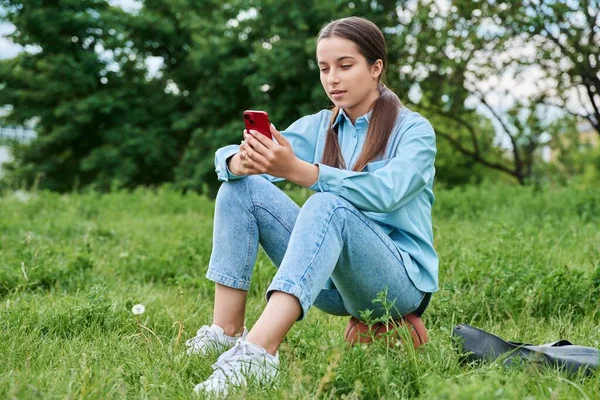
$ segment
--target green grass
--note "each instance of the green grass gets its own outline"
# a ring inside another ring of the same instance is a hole
[[[98,398],[189,398],[194,385],[209,376],[212,359],[186,358],[183,343],[212,318],[213,285],[204,279],[211,248],[213,202],[195,194],[182,195],[165,188],[106,194],[88,193],[73,195],[38,193],[25,200],[9,192],[0,199],[0,398]],[[430,343],[418,349],[388,349],[381,345],[347,348],[341,338],[347,319],[330,316],[313,308],[304,321],[295,325],[281,347],[282,369],[278,388],[267,391],[253,386],[236,394],[240,398],[448,398],[595,398],[600,391],[600,372],[591,377],[572,377],[558,371],[525,364],[508,369],[496,363],[462,365],[450,337],[453,325],[467,323],[495,333],[509,340],[543,343],[565,338],[579,344],[600,348],[598,300],[600,296],[600,190],[569,188],[547,190],[506,186],[488,186],[450,191],[438,189],[434,218],[436,246],[439,252],[441,290],[435,295],[424,319],[430,333]],[[275,270],[264,254],[260,253],[249,298],[247,323],[250,327],[265,306],[263,294]],[[145,304],[146,311],[139,320],[130,311],[135,303]],[[294,192],[294,198],[301,203],[307,192]]]

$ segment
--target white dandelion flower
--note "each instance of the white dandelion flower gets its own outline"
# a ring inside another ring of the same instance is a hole
[[[144,313],[145,309],[144,305],[140,304],[137,304],[132,307],[132,313],[135,315],[140,315]]]
[[[27,202],[31,199],[31,195],[30,194],[26,192],[21,190],[18,190],[14,192],[13,195],[18,201],[23,202]]]

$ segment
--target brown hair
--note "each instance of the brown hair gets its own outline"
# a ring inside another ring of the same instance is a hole
[[[384,36],[378,27],[371,21],[357,17],[349,17],[332,21],[322,28],[318,36],[317,43],[323,38],[338,37],[353,41],[358,47],[360,54],[365,57],[370,67],[379,59],[383,61],[383,71],[380,76],[379,87],[380,96],[373,102],[370,108],[373,112],[370,121],[364,146],[353,170],[360,171],[371,161],[384,152],[398,113],[398,108],[403,106],[398,97],[380,81],[384,75],[387,62],[387,53]],[[346,167],[339,145],[337,131],[331,127],[339,113],[339,107],[334,107],[327,134],[322,162],[327,165],[339,168],[345,169]]]

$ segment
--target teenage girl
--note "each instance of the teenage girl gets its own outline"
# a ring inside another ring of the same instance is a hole
[[[362,18],[351,17],[333,21],[323,28],[318,37],[316,55],[322,86],[335,108],[303,117],[281,133],[271,125],[274,141],[255,131],[245,131],[242,144],[223,147],[216,152],[215,162],[218,179],[224,181],[216,198],[213,246],[207,277],[216,284],[213,324],[203,327],[187,342],[189,354],[206,355],[210,349],[222,352],[210,377],[195,387],[196,392],[226,394],[231,387],[247,385],[250,380],[268,384],[275,379],[279,364],[278,347],[294,323],[302,318],[312,305],[330,314],[359,318],[362,310],[373,310],[372,317],[382,316],[385,311],[381,304],[372,302],[385,289],[395,318],[414,312],[438,287],[438,259],[433,246],[431,211],[433,201],[434,159],[436,150],[434,129],[425,118],[403,106],[396,95],[381,83],[387,60],[384,36],[375,24]],[[278,270],[266,293],[267,306],[249,333],[244,326],[246,300],[259,245],[263,248]],[[284,179],[316,191],[301,208],[271,182]]]

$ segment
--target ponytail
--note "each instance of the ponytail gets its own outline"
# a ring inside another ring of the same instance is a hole
[[[330,120],[328,129],[326,139],[322,161],[323,164],[342,169],[346,169],[345,161],[342,156],[341,151],[339,144],[337,129],[333,129],[333,124],[339,114],[340,108],[336,106],[332,111],[332,115]]]
[[[354,171],[362,171],[367,164],[385,152],[386,147],[396,121],[399,109],[403,106],[400,100],[396,94],[380,82],[379,87],[380,96],[373,102],[370,108],[373,112],[372,113],[366,138],[362,151],[353,168]],[[337,131],[337,129],[333,129],[333,124],[339,113],[339,107],[335,107],[333,110],[327,133],[325,146],[322,160],[323,164],[342,169],[346,169],[346,165],[341,153]]]

